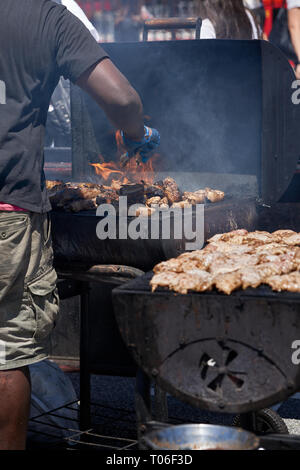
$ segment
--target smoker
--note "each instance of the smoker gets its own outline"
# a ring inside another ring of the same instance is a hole
[[[223,190],[226,195],[224,202],[205,206],[204,240],[216,233],[241,228],[250,230],[276,224],[273,214],[279,215],[278,228],[281,220],[287,221],[286,205],[280,203],[293,177],[300,152],[298,133],[300,107],[295,104],[294,73],[280,51],[268,43],[260,41],[201,41],[168,42],[127,44],[106,44],[106,51],[143,97],[147,123],[161,131],[161,166],[158,177],[173,176],[184,191],[209,186]],[[179,295],[161,291],[151,294],[149,287],[151,273],[113,291],[113,297],[117,321],[124,341],[139,366],[160,388],[193,405],[214,411],[243,413],[256,410],[284,399],[300,388],[299,369],[291,363],[290,348],[299,331],[299,295],[273,293],[265,288],[236,293],[228,297],[216,293]],[[113,263],[126,265],[148,271],[158,262],[179,254],[185,249],[186,239],[176,240],[97,240],[96,226],[100,218],[93,212],[74,214],[52,212],[55,259],[58,264],[78,263],[84,266]],[[73,179],[77,181],[94,179],[92,163],[98,163],[100,153],[107,162],[115,155],[114,133],[101,110],[78,88],[72,86]],[[296,205],[288,205],[288,228],[300,231]]]

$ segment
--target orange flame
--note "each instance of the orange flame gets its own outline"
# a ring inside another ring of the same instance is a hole
[[[101,176],[105,181],[107,181],[112,173],[118,173],[122,174],[122,173],[121,169],[118,169],[117,165],[113,162],[106,162],[102,163],[95,163],[91,164],[95,169],[96,174]]]
[[[107,182],[113,175],[114,179],[111,179],[110,184],[116,184],[117,182],[124,184],[134,182],[141,182],[142,180],[150,184],[154,182],[155,178],[154,162],[160,154],[156,154],[145,163],[141,162],[138,153],[136,156],[132,157],[124,168],[121,167],[119,162],[104,162],[102,155],[99,160],[103,163],[95,163],[91,164],[95,169],[96,174],[102,177]],[[115,135],[118,151],[118,157],[119,157],[126,152],[123,144],[123,140],[120,131],[118,130]]]

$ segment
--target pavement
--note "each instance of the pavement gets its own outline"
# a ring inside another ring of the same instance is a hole
[[[135,382],[134,378],[99,376],[93,375],[91,382],[91,399],[92,403],[97,403],[101,405],[102,409],[102,415],[105,416],[105,409],[111,408],[128,410],[127,417],[131,416],[131,423],[122,424],[118,423],[120,427],[119,431],[126,430],[125,434],[131,436],[135,435],[134,398]],[[174,397],[168,396],[168,408],[170,418],[175,422],[182,422],[189,423],[193,422],[219,424],[231,425],[234,417],[233,415],[214,413],[196,409],[191,406],[181,402]],[[300,392],[281,404],[277,412],[284,420],[291,434],[300,434]],[[112,423],[106,422],[106,431],[108,431],[111,425],[114,432],[116,429],[116,424],[112,425],[115,417],[116,421],[121,416],[112,410]],[[78,374],[69,374],[77,394],[79,393]],[[101,416],[94,417],[94,422],[98,423],[101,422]]]
[[[40,443],[39,439],[44,435],[35,432],[35,442],[29,442],[29,448],[38,449],[47,447],[56,448],[60,445],[65,446],[67,441],[68,448],[74,449],[78,447],[91,450],[137,449],[137,440],[135,410],[135,378],[109,376],[91,375],[91,384],[92,422],[91,429],[80,437],[76,411],[74,421],[74,411],[72,415],[73,420],[67,421],[63,420],[64,427],[60,425],[60,411],[55,411],[50,419],[43,417],[50,425],[46,431],[50,431],[52,436],[60,436],[48,442],[48,437]],[[214,413],[197,409],[180,401],[168,395],[168,410],[170,422],[175,424],[188,423],[205,423],[229,425],[233,424],[234,415]],[[300,434],[300,392],[278,406],[278,413],[286,423],[290,434]],[[79,396],[79,373],[69,372],[67,374],[71,381],[78,398]],[[69,429],[73,429],[71,433],[59,428],[64,428],[66,422]],[[59,427],[55,428],[53,424],[59,422]],[[71,407],[77,407],[77,403]]]

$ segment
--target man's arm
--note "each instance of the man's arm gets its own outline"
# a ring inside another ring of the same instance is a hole
[[[128,138],[135,141],[140,141],[144,135],[143,108],[141,100],[139,96],[124,76],[114,65],[109,58],[105,58],[99,63],[88,70],[77,80],[76,84],[89,93],[95,100],[103,110],[112,123],[117,129],[121,129]]]
[[[288,11],[288,21],[289,29],[293,46],[299,62],[300,62],[300,8],[293,8]],[[298,65],[296,69],[296,75],[299,80],[300,78],[300,65]]]

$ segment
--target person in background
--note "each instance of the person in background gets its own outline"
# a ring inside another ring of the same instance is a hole
[[[259,39],[261,34],[258,26],[257,25],[251,12],[244,7],[243,0],[196,0],[196,14],[203,19],[201,34],[201,39]]]
[[[287,0],[288,16],[288,25],[290,33],[292,43],[298,60],[295,64],[295,72],[296,76],[300,81],[300,0]]]
[[[97,42],[100,42],[100,38],[98,32],[94,26],[88,18],[82,9],[76,1],[77,0],[61,0],[56,3],[60,3],[64,6],[83,23],[90,32]]]
[[[143,22],[147,19],[151,19],[153,17],[142,3],[140,0],[121,0],[121,4],[117,11],[115,22],[115,42],[138,42],[140,39],[140,35],[142,28]]]
[[[246,9],[248,9],[254,17],[256,22],[259,26],[260,30],[263,32],[264,28],[265,18],[265,12],[262,0],[244,0],[243,2]],[[266,39],[266,38],[263,33],[263,38]]]
[[[285,5],[285,0],[263,0],[263,4],[265,12],[264,34],[265,39],[269,39],[268,38],[270,34],[275,20],[280,9],[284,7]]]

